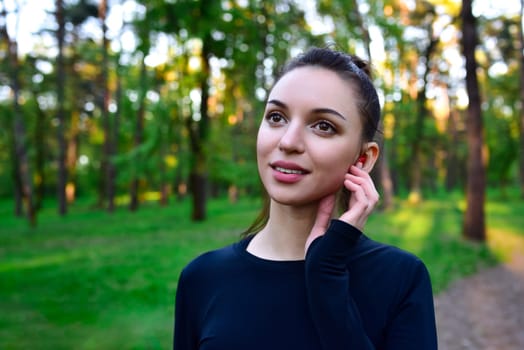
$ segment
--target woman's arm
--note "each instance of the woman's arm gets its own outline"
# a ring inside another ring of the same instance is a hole
[[[324,236],[314,241],[309,248],[306,257],[306,285],[310,311],[323,347],[325,350],[352,349],[366,350],[374,348],[363,327],[358,309],[349,291],[351,280],[347,267],[347,258],[361,234],[359,230],[341,221],[333,220]]]
[[[195,337],[194,330],[192,326],[194,323],[191,319],[191,314],[188,308],[190,301],[186,292],[186,282],[184,271],[181,274],[178,282],[176,294],[175,309],[174,334],[173,345],[173,350],[188,350],[197,349],[194,341]]]
[[[348,268],[348,261],[361,235],[358,229],[339,220],[332,220],[324,236],[312,242],[306,258],[306,282],[310,311],[324,349],[376,349],[364,328],[359,310],[351,294],[352,284],[351,274]],[[384,279],[376,283],[376,288],[385,288],[384,293],[385,303],[393,305],[391,310],[382,310],[385,314],[391,312],[389,319],[383,330],[378,331],[383,335],[381,342],[386,350],[437,350],[437,341],[432,290],[428,271],[422,261],[410,255],[394,255],[394,261],[383,260],[394,273],[384,275]]]
[[[352,193],[348,209],[339,219],[330,221],[335,202],[334,195],[324,198],[319,205],[316,221],[306,243],[306,281],[310,310],[324,349],[334,350],[339,349],[375,349],[365,330],[358,309],[351,293],[351,276],[347,265],[351,252],[361,235],[361,231],[369,215],[378,201],[378,194],[369,175],[359,167],[352,166],[351,174],[347,174],[344,184]],[[428,272],[420,260],[412,259],[409,264],[411,272],[401,269],[401,274],[409,274],[406,285],[400,286],[405,291],[395,310],[391,321],[384,330],[388,350],[425,349],[433,350],[437,348],[435,324],[431,285]]]

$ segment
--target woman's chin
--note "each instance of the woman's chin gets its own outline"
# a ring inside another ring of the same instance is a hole
[[[322,197],[303,197],[291,196],[293,197],[288,196],[284,196],[280,194],[274,196],[270,196],[273,201],[278,204],[284,206],[297,207],[297,208],[301,207],[305,207],[315,205],[315,207]]]

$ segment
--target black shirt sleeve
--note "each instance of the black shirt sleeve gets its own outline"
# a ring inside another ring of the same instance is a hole
[[[191,308],[189,307],[190,301],[186,288],[187,288],[187,282],[183,271],[179,279],[176,293],[175,314],[174,337],[173,346],[174,350],[186,350],[197,349],[196,337],[196,333],[192,316]]]
[[[423,349],[434,350],[438,349],[435,317],[433,299],[431,284],[429,274],[425,266],[418,258],[406,273],[411,277],[407,280],[405,296],[397,306],[387,334],[386,343],[386,349],[397,349],[414,350]]]
[[[357,349],[362,350],[375,349],[364,328],[359,310],[350,292],[352,282],[348,262],[362,234],[358,229],[342,221],[332,220],[326,233],[311,244],[306,256],[306,284],[309,306],[312,318],[324,349],[328,350],[347,349]],[[402,279],[403,286],[389,286],[381,285],[381,281],[376,281],[376,288],[405,289],[401,299],[395,307],[390,323],[385,331],[385,342],[387,350],[426,349],[436,349],[436,336],[431,286],[428,273],[421,261],[414,258],[410,260],[411,271],[405,271],[402,266],[402,273],[412,274],[409,278]],[[381,260],[381,264],[396,264],[394,255]]]
[[[330,225],[325,235],[315,240],[308,249],[306,257],[306,282],[309,306],[312,317],[323,347],[327,350],[350,349],[374,349],[363,328],[359,312],[349,292],[350,276],[346,264],[347,258],[361,235],[359,230],[338,220],[332,220]]]

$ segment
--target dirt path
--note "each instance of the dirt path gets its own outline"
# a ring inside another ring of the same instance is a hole
[[[467,349],[482,350],[524,350],[524,255],[517,255],[510,263],[487,269],[472,276],[453,283],[447,290],[436,297],[435,303],[439,341],[439,350],[463,350]]]

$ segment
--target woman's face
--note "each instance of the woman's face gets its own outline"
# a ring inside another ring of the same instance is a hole
[[[270,93],[262,122],[259,129],[257,141],[257,158],[260,177],[270,197],[280,203],[290,205],[307,205],[339,190],[343,184],[344,177],[350,166],[356,162],[361,149],[361,139],[362,123],[355,103],[354,94],[350,85],[335,73],[324,68],[307,66],[291,70],[279,80]]]

